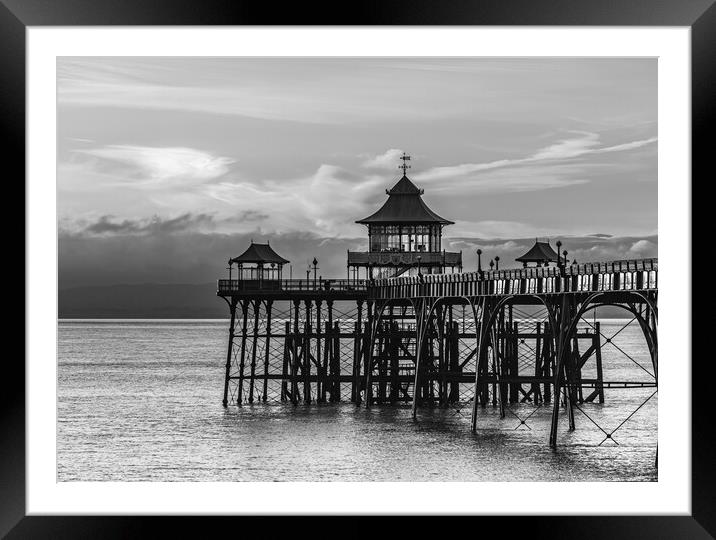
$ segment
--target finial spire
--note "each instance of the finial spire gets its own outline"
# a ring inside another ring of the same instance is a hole
[[[403,151],[403,155],[399,158],[403,161],[403,164],[398,167],[398,168],[403,170],[403,175],[405,176],[407,168],[408,169],[412,167],[406,163],[408,161],[412,158],[404,152]]]

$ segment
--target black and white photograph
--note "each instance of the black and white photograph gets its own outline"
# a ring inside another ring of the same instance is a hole
[[[710,336],[707,224],[698,210],[713,171],[716,0],[531,1],[499,0],[355,2],[342,9],[320,2],[289,4],[177,0],[0,0],[0,107],[9,227],[15,227],[14,209],[24,205],[24,248],[7,243],[8,268],[24,270],[24,312],[6,295],[7,322],[24,323],[24,362],[17,360],[15,332],[7,325],[1,428],[0,538],[131,538],[233,534],[275,537],[282,533],[373,537],[372,517],[407,516],[397,534],[414,536],[429,517],[466,517],[483,536],[485,524],[511,536],[601,538],[713,538],[716,530],[711,404],[712,363],[700,347]]]
[[[713,450],[708,442],[710,362],[696,345],[708,335],[706,262],[692,266],[692,254],[708,253],[692,236],[711,229],[693,221],[692,190],[707,185],[712,153],[705,136],[713,127],[713,56],[716,16],[713,0],[612,5],[575,0],[565,3],[478,2],[353,4],[350,16],[309,4],[282,9],[235,3],[151,2],[0,0],[1,122],[7,137],[8,188],[25,178],[25,363],[9,352],[4,387],[0,536],[15,538],[144,537],[155,523],[165,535],[211,536],[218,521],[246,535],[244,522],[259,523],[259,535],[279,535],[273,516],[475,516],[520,536],[707,538],[713,529]],[[340,534],[372,536],[369,524]],[[199,520],[157,520],[150,516],[197,516]],[[327,534],[335,520],[323,521],[316,534]]]
[[[658,348],[658,228],[659,66],[657,57],[412,57],[58,56],[56,61],[57,325],[57,482],[659,482]]]

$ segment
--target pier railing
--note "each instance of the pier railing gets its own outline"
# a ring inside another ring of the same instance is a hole
[[[222,295],[230,295],[236,293],[259,292],[315,292],[320,291],[359,292],[366,291],[368,283],[364,280],[326,279],[284,279],[280,280],[230,279],[219,279],[217,285],[217,294]]]
[[[375,280],[368,285],[368,297],[375,299],[390,299],[435,296],[524,295],[538,294],[617,291],[654,290],[658,289],[658,259],[625,260],[597,263],[589,263],[558,267],[534,267],[506,270],[480,271],[452,274],[427,274],[415,277],[402,277]]]
[[[328,292],[367,293],[368,298],[376,300],[432,296],[528,295],[537,294],[651,290],[658,290],[658,258],[644,259],[581,264],[558,267],[533,267],[516,269],[468,272],[449,274],[426,274],[419,276],[364,280],[328,279],[293,279],[271,280],[218,279],[217,295],[251,293],[273,293]]]

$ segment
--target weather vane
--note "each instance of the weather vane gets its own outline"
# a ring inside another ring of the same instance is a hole
[[[404,152],[400,159],[403,160],[403,164],[398,167],[398,168],[403,170],[403,176],[404,174],[405,176],[407,168],[408,169],[412,167],[406,163],[408,161],[412,158]]]

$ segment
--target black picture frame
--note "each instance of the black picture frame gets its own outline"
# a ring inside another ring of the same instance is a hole
[[[703,185],[712,180],[713,161],[709,135],[716,121],[716,7],[713,0],[623,0],[616,2],[589,0],[452,0],[448,2],[377,0],[348,4],[316,2],[277,6],[270,3],[212,0],[56,0],[0,0],[0,114],[6,163],[18,168],[16,177],[25,176],[25,30],[29,26],[130,25],[482,25],[686,26],[691,28],[692,82],[692,178],[700,178]],[[692,471],[692,516],[659,516],[483,517],[479,527],[528,532],[532,537],[571,538],[637,537],[646,538],[710,538],[716,535],[716,488],[713,463],[716,453],[711,439],[710,396],[713,367],[709,357],[692,355]],[[200,518],[195,520],[142,517],[93,517],[25,516],[25,371],[17,356],[4,355],[1,416],[0,534],[12,538],[140,537],[147,535],[148,527],[160,527],[163,534],[200,535],[204,537],[227,524],[227,519]],[[703,340],[710,317],[699,318],[693,310],[692,337]],[[709,226],[694,220],[692,246],[703,245],[695,240]],[[267,531],[266,518],[242,518]],[[421,519],[414,519],[402,532],[424,526]],[[327,522],[320,525],[321,536],[335,527]],[[21,247],[11,259],[16,274]],[[298,530],[306,526],[284,521],[283,525]],[[690,358],[675,359],[688,367]],[[352,531],[363,536],[362,529],[355,527]],[[692,181],[692,190],[699,188],[699,182]],[[26,319],[13,312],[16,321]]]

